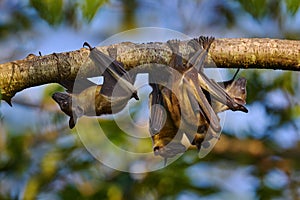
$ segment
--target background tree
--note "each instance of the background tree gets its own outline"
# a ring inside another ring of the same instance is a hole
[[[221,139],[209,155],[200,160],[195,152],[188,152],[166,168],[153,172],[138,174],[117,171],[107,167],[93,158],[81,143],[77,135],[68,129],[66,116],[62,114],[50,96],[54,91],[63,90],[60,86],[53,84],[26,90],[18,94],[13,101],[14,107],[10,108],[6,103],[1,103],[0,150],[0,195],[1,199],[25,198],[62,199],[76,198],[97,199],[103,198],[112,199],[185,199],[192,198],[215,199],[268,199],[272,198],[285,199],[299,199],[299,130],[300,126],[299,87],[299,73],[267,70],[252,70],[246,69],[239,75],[248,78],[248,93],[247,104],[250,114],[234,113],[228,111]],[[179,31],[191,36],[210,35],[217,37],[262,37],[299,39],[300,31],[299,2],[295,0],[277,1],[182,1],[162,1],[158,2],[125,0],[121,1],[33,1],[0,1],[1,22],[0,27],[1,63],[23,58],[29,54],[41,51],[43,55],[59,51],[68,51],[80,48],[85,40],[95,44],[120,31],[136,27],[151,26],[165,27]],[[116,144],[127,144],[114,122],[109,118],[101,119],[102,125],[115,134],[109,136]],[[132,105],[132,116],[140,116],[140,110],[145,110],[146,103]],[[230,78],[231,71],[222,70],[226,80]],[[148,147],[152,148],[149,140]]]

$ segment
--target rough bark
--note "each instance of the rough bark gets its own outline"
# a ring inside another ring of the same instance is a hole
[[[80,50],[41,56],[36,56],[31,54],[22,60],[18,60],[2,64],[0,64],[0,87],[2,99],[10,103],[12,97],[18,92],[26,88],[32,87],[49,83],[57,83],[61,80],[67,80],[74,81],[79,71],[81,76],[86,77],[96,76],[100,74],[89,58],[89,50],[85,48],[78,49]],[[218,68],[256,68],[289,70],[300,71],[300,41],[272,39],[264,38],[241,38],[239,39],[216,39],[211,46],[207,63],[209,67],[214,67],[212,59]],[[100,50],[107,54],[107,49],[112,47],[117,49],[117,60],[123,63],[126,70],[138,69],[138,72],[144,72],[150,70],[150,66],[144,65],[145,64],[155,63],[167,65],[171,57],[171,52],[166,43],[156,43],[138,44],[127,42],[108,46],[99,47]],[[180,51],[185,58],[194,51],[187,43],[189,41],[182,41],[180,44]],[[143,65],[145,67],[137,67]]]

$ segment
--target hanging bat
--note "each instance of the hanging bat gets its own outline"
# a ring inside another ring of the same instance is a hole
[[[199,151],[205,148],[207,152],[212,146],[209,141],[213,138],[218,137],[218,133],[209,127],[209,123],[202,117],[198,123],[201,124],[196,128],[186,124],[181,124],[181,128],[180,130],[176,124],[180,124],[181,117],[180,114],[180,106],[174,94],[169,90],[163,88],[161,93],[158,86],[152,86],[153,89],[150,95],[150,131],[153,143],[153,150],[155,155],[159,155],[165,158],[170,158],[187,150],[186,146],[180,143],[184,133],[190,141],[191,146],[187,149],[196,149]],[[239,78],[234,81],[234,78],[229,81],[217,83],[223,86],[228,95],[237,101],[241,104],[246,104],[246,84],[247,82],[245,78]],[[229,110],[229,107],[221,103],[215,99],[211,99],[211,105],[214,111],[218,113]],[[173,121],[170,115],[176,113],[176,122]],[[153,110],[152,106],[158,104],[162,106],[156,106]]]
[[[234,77],[229,81],[222,82],[218,83],[221,87],[224,87],[227,94],[231,97],[237,102],[242,105],[246,105],[246,98],[247,94],[246,89],[247,80],[244,78],[239,78],[235,80],[236,73]],[[190,143],[193,145],[188,148],[191,149],[195,149],[195,147],[198,151],[204,148],[206,152],[210,152],[209,151],[213,146],[209,141],[213,138],[218,138],[219,134],[212,129],[210,128],[208,123],[203,123],[202,127],[202,131],[198,131],[196,134],[197,135],[191,134],[191,138],[193,138],[192,142]],[[225,105],[213,98],[211,101],[211,105],[213,109],[216,113],[219,113],[230,109],[229,107]]]
[[[198,151],[205,148],[206,153],[210,150],[207,148],[212,148],[210,141],[213,138],[217,137],[218,133],[211,129],[208,123],[204,118],[200,118],[200,125],[197,130],[187,125],[180,130],[176,127],[175,122],[173,122],[169,115],[174,112],[175,109],[180,110],[179,105],[168,103],[168,105],[173,107],[170,109],[161,100],[161,104],[165,109],[166,111],[160,113],[169,113],[166,120],[160,120],[160,122],[164,122],[163,127],[159,129],[155,128],[160,132],[153,132],[157,134],[152,135],[153,144],[153,148],[155,155],[160,155],[165,158],[169,158],[186,151],[185,145],[182,145],[181,140],[184,133],[190,141],[192,146],[189,147],[189,149],[197,149]],[[245,104],[246,94],[246,78],[240,78],[230,82],[224,82],[220,85],[224,84],[226,88],[226,92],[232,97]],[[211,104],[216,113],[222,112],[229,109],[229,107],[219,102],[212,98]],[[172,101],[170,97],[166,95],[162,97],[166,98],[165,102]],[[151,118],[155,117],[155,110],[151,109]],[[151,94],[151,95],[155,96],[154,89]],[[150,126],[154,122],[150,121]],[[171,112],[168,110],[173,110]],[[155,119],[158,121],[160,119]],[[180,116],[177,117],[180,118]]]
[[[214,38],[205,37],[201,37],[198,39],[191,40],[197,42],[197,46],[193,46],[196,52],[187,62],[187,64],[183,64],[179,51],[178,41],[172,40],[168,42],[173,52],[173,58],[170,64],[175,67],[176,70],[182,72],[182,75],[177,83],[174,84],[173,90],[179,99],[182,118],[188,126],[195,127],[201,127],[203,118],[215,132],[219,132],[221,128],[219,123],[219,119],[210,103],[210,99],[214,99],[219,102],[227,106],[234,111],[239,110],[247,113],[247,109],[239,102],[229,96],[225,90],[217,83],[206,76],[203,71],[205,59],[211,44],[214,40]]]
[[[167,114],[171,119],[167,119],[165,124],[161,125],[159,119],[153,120],[153,118],[159,118],[160,115],[155,114],[160,110],[151,109],[150,122],[150,130],[154,146],[153,148],[155,152],[165,158],[173,156],[178,150],[180,146],[177,139],[173,142],[173,137],[182,138],[182,134],[186,134],[191,143],[200,147],[200,145],[204,139],[203,134],[210,128],[212,133],[219,132],[221,128],[219,123],[219,119],[215,111],[222,111],[226,109],[248,111],[243,105],[244,101],[240,101],[240,96],[242,93],[237,92],[238,98],[232,98],[225,90],[233,92],[234,88],[239,91],[245,92],[245,85],[240,88],[232,87],[234,82],[226,82],[226,89],[222,88],[219,84],[211,80],[202,72],[205,59],[208,53],[209,48],[214,39],[210,38],[201,37],[191,41],[198,42],[198,46],[201,45],[203,49],[196,48],[196,55],[191,56],[186,65],[184,65],[183,59],[180,55],[178,41],[174,40],[168,41],[169,46],[172,51],[172,58],[170,62],[170,66],[182,74],[174,73],[176,77],[171,77],[173,87],[172,88],[171,96],[169,91],[164,96],[164,87],[160,92],[155,90],[160,87],[152,87],[153,90],[150,96],[155,99],[159,96],[163,96],[163,100],[158,100],[165,109]],[[177,145],[172,145],[168,147],[168,151],[165,150],[165,146],[172,142]],[[154,126],[156,130],[161,130],[155,134],[152,132]],[[172,131],[164,127],[173,127]],[[152,100],[150,107],[156,101]],[[201,136],[199,140],[197,136]],[[172,146],[174,153],[172,154]]]
[[[179,112],[179,107],[178,102],[175,96],[171,90],[159,84],[150,83],[151,88],[152,86],[152,91],[149,96],[150,109],[149,128],[150,133],[152,138],[153,146],[153,150],[155,155],[159,155],[165,158],[165,163],[166,165],[167,158],[171,158],[180,153],[185,152],[186,148],[181,142],[182,136],[178,127],[173,121],[170,115],[172,115],[172,112]]]
[[[236,79],[236,77],[239,71],[239,69],[238,69],[231,80],[223,82],[219,82],[218,85],[223,88],[224,88],[228,95],[236,102],[240,105],[245,105],[246,103],[247,92],[246,89],[247,80],[244,78],[240,78]],[[218,99],[214,99],[212,102],[212,105],[213,109],[216,113],[223,112],[223,111],[231,109],[231,108],[217,100]]]
[[[61,84],[68,89],[66,90],[73,93],[65,93],[57,92],[52,95],[52,97],[59,105],[62,111],[70,117],[69,126],[72,129],[75,125],[78,118],[84,115],[89,116],[98,116],[104,114],[112,114],[112,112],[119,112],[126,106],[128,101],[132,98],[139,100],[136,89],[133,85],[134,80],[126,71],[121,63],[103,53],[96,48],[92,48],[88,43],[84,43],[84,46],[88,46],[90,50],[90,58],[99,69],[104,79],[103,85],[97,85],[85,79],[79,79],[77,90],[75,93],[73,87],[74,83],[69,81],[62,81]],[[95,101],[95,105],[91,103]],[[111,51],[109,51],[110,55]]]
[[[184,71],[182,79],[182,84],[179,84],[179,88],[181,89],[183,102],[190,103],[190,107],[184,106],[182,110],[183,112],[182,114],[187,116],[186,118],[190,121],[189,117],[191,109],[190,108],[191,106],[194,110],[198,110],[201,114],[208,122],[213,130],[217,132],[221,129],[218,118],[210,105],[208,99],[204,97],[208,95],[218,101],[229,107],[233,111],[239,110],[247,113],[247,109],[241,104],[230,97],[222,87],[213,80],[209,79],[204,73],[203,71],[205,59],[208,53],[211,44],[215,39],[211,37],[199,37],[199,39],[191,40],[193,44],[195,40],[198,45],[192,45],[196,52],[188,61],[186,65],[181,64]],[[176,53],[177,58],[180,54],[178,52],[178,44],[171,41],[171,46]],[[181,65],[176,64],[180,67]]]

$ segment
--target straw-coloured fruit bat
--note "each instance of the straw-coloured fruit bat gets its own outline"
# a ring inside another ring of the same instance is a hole
[[[207,134],[211,134],[211,137],[215,137],[215,133],[220,132],[221,129],[217,113],[229,109],[234,111],[239,110],[247,113],[247,109],[244,107],[246,95],[246,79],[242,78],[221,83],[218,83],[208,78],[203,72],[204,64],[206,58],[211,44],[215,39],[211,37],[201,37],[198,39],[191,40],[189,44],[195,50],[195,54],[191,56],[185,63],[179,51],[179,45],[177,40],[168,41],[168,45],[172,51],[172,57],[170,63],[170,67],[178,71],[180,73],[171,73],[169,77],[171,88],[167,88],[163,85],[159,84],[150,84],[153,90],[150,96],[150,131],[153,142],[153,148],[155,155],[159,155],[165,158],[172,157],[179,153],[183,153],[186,149],[181,142],[184,133],[187,136],[191,144],[200,149],[202,141]]]
[[[218,83],[206,76],[203,69],[208,52],[214,39],[213,37],[201,37],[191,40],[188,44],[195,52],[186,60],[182,57],[179,50],[179,43],[176,39],[168,41],[168,45],[172,52],[172,56],[169,67],[177,72],[159,70],[156,73],[154,70],[149,72],[149,85],[153,88],[149,96],[150,107],[149,128],[153,143],[153,150],[155,155],[160,155],[166,159],[186,151],[187,147],[181,141],[185,134],[190,144],[190,148],[195,148],[199,150],[207,146],[210,138],[217,138],[221,128],[217,113],[228,110],[248,112],[244,106],[246,97],[246,78],[239,78],[235,80],[235,75],[232,80]],[[62,81],[61,84],[67,88],[68,93],[56,92],[52,97],[59,105],[62,111],[70,117],[69,124],[70,129],[74,127],[78,118],[84,115],[91,116],[98,116],[104,114],[110,114],[121,111],[132,97],[139,100],[136,89],[133,85],[134,79],[125,70],[122,64],[114,59],[111,52],[114,49],[108,50],[110,57],[85,42],[84,46],[88,46],[90,50],[90,58],[99,69],[104,78],[104,85],[97,85],[90,82],[86,79],[79,79],[79,83],[76,90],[73,89],[74,82]]]
[[[78,87],[83,89],[76,93],[73,88],[74,83],[71,83],[67,81],[62,81],[61,84],[68,89],[68,91],[73,93],[65,93],[57,92],[52,95],[52,97],[59,105],[62,111],[70,117],[69,124],[70,129],[74,127],[78,118],[84,115],[91,116],[98,116],[104,114],[112,114],[121,111],[126,106],[128,101],[132,98],[139,100],[136,89],[133,85],[134,79],[127,73],[122,64],[109,56],[103,53],[96,48],[92,48],[88,43],[84,43],[84,46],[88,46],[90,50],[90,58],[99,69],[104,79],[103,85],[96,85],[86,79],[79,79]]]

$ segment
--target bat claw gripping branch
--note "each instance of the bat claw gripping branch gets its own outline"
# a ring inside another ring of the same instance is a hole
[[[83,47],[87,47],[86,46],[91,50],[94,48],[92,47],[91,46],[88,42],[84,42]]]

